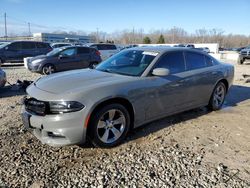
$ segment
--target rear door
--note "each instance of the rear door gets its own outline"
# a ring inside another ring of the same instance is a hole
[[[85,68],[89,67],[90,62],[91,58],[90,55],[91,57],[90,52],[90,48],[86,47],[78,47],[77,50],[77,56],[76,58],[80,61],[76,61],[75,68]]]
[[[52,50],[52,46],[51,48],[48,43],[38,42],[36,44],[36,55],[41,55],[46,54],[50,51]]]
[[[185,53],[185,57],[187,69],[186,76],[189,78],[190,82],[190,93],[191,101],[192,101],[191,105],[196,106],[202,105],[206,103],[208,103],[214,85],[216,81],[216,71],[213,73],[214,66],[210,64],[209,63],[204,54],[195,52],[186,51]]]
[[[22,47],[21,50],[22,58],[28,57],[32,57],[37,55],[37,51],[35,42],[34,42],[25,41],[21,42]]]

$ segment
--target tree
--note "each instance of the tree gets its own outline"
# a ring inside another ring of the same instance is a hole
[[[164,44],[165,42],[164,36],[161,34],[159,37],[158,41],[156,42],[159,44]]]
[[[151,43],[151,39],[148,37],[144,37],[143,42],[145,44],[150,44]]]

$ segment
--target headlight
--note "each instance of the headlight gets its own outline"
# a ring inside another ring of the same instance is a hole
[[[44,60],[42,59],[37,59],[33,61],[30,63],[36,64],[41,62],[42,61]]]
[[[79,111],[84,108],[84,105],[78,102],[74,101],[58,101],[56,102],[49,102],[49,107],[50,113],[55,114],[65,113]]]

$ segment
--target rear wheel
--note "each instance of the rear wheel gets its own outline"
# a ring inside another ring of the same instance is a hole
[[[209,106],[208,104],[209,109],[213,110],[217,110],[221,109],[222,106],[224,102],[226,94],[226,87],[224,83],[223,82],[219,82],[215,87],[209,102]]]
[[[42,73],[45,75],[47,75],[51,74],[55,72],[55,66],[51,64],[48,64],[44,65],[42,69]]]
[[[128,112],[126,108],[123,106],[119,104],[110,104],[97,110],[91,119],[90,126],[89,124],[91,141],[95,147],[105,147],[107,148],[116,146],[122,142],[126,136],[129,130],[130,122],[130,117]]]

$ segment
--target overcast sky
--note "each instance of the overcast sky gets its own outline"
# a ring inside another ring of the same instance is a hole
[[[56,0],[0,0],[0,36],[4,36],[4,13],[7,12],[8,33],[20,33],[28,31],[28,22],[31,22],[31,32],[63,30],[67,31],[71,30],[75,31],[82,30],[87,32],[96,31],[98,27],[100,31],[109,32],[126,29],[143,29],[146,34],[152,30],[169,29],[175,26],[180,27],[191,33],[198,29],[203,28],[210,29],[214,28],[221,29],[227,33],[250,35],[250,23],[249,18],[250,0],[208,0],[204,1],[198,0],[134,0]]]

